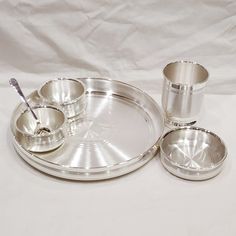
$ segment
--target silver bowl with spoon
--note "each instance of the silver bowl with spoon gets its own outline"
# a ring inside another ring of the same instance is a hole
[[[36,152],[45,152],[53,150],[60,146],[64,143],[66,135],[66,118],[63,112],[59,108],[49,105],[39,105],[31,107],[27,101],[16,79],[10,79],[9,83],[14,87],[20,96],[22,100],[26,105],[28,109],[24,110],[18,117],[16,120],[16,126],[15,133],[16,139],[22,147],[29,151]]]

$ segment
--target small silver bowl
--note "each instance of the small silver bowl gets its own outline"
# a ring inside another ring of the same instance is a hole
[[[201,128],[193,127],[185,127],[172,130],[165,134],[160,143],[160,149],[161,161],[165,168],[171,173],[181,178],[189,180],[203,180],[211,178],[219,174],[222,169],[225,160],[227,155],[227,151],[225,146],[222,140],[215,134],[207,130]]]
[[[26,110],[20,114],[16,121],[16,134],[15,132],[16,139],[20,145],[29,151],[36,152],[45,152],[53,150],[57,148],[64,143],[66,135],[66,118],[63,112],[57,108],[52,106],[36,106],[32,108],[36,114],[41,124],[39,126],[44,127],[50,130],[50,132],[41,134],[36,134],[37,128],[37,124],[30,111]]]
[[[53,105],[60,106],[64,112],[68,119],[76,116],[80,114],[84,111],[85,105],[85,88],[83,84],[79,80],[63,78],[59,79],[49,81],[42,85],[42,86],[38,91],[39,94],[42,99],[48,103]]]

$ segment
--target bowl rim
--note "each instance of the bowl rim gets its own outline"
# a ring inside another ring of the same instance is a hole
[[[31,134],[22,130],[18,127],[17,122],[22,115],[27,112],[30,112],[27,108],[20,113],[15,122],[15,125],[16,131],[20,132],[23,135],[28,137],[37,138],[48,137],[55,134],[61,130],[63,130],[66,124],[66,117],[63,111],[57,107],[50,105],[37,105],[30,107],[33,109],[43,108],[47,108],[59,111],[63,116],[64,119],[62,124],[56,129],[51,131],[50,133],[42,135],[35,134]]]
[[[225,144],[223,140],[216,134],[209,130],[203,128],[192,126],[188,127],[182,127],[174,129],[171,130],[164,134],[162,138],[161,137],[160,146],[159,144],[161,154],[164,158],[166,160],[173,166],[177,167],[181,169],[190,171],[195,172],[199,172],[212,171],[216,169],[223,164],[228,154],[228,152]],[[164,141],[164,140],[169,134],[180,131],[182,130],[194,130],[200,132],[206,133],[213,136],[218,139],[219,143],[223,146],[224,150],[224,152],[222,158],[212,167],[196,168],[186,167],[173,161],[173,160],[168,157],[164,151],[162,145]]]
[[[57,104],[61,106],[64,106],[69,105],[75,103],[80,100],[84,97],[86,92],[86,88],[84,84],[85,83],[83,83],[77,79],[69,78],[59,78],[55,79],[49,80],[43,83],[37,91],[40,97],[44,100],[50,104]],[[73,99],[69,101],[63,102],[59,102],[51,100],[47,98],[42,94],[41,90],[47,85],[51,83],[55,83],[59,81],[67,81],[74,82],[80,84],[83,89],[83,91],[80,96]]]

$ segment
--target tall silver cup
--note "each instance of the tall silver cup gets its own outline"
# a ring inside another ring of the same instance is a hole
[[[163,69],[164,78],[162,94],[162,105],[165,115],[167,125],[176,126],[183,126],[192,125],[196,122],[200,112],[202,104],[204,94],[204,90],[208,79],[208,71],[202,66],[194,62],[184,61],[177,61],[169,64]]]

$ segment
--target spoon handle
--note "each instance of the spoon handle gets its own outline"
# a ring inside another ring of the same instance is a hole
[[[39,121],[36,115],[32,109],[27,101],[27,100],[24,95],[16,79],[12,78],[9,80],[9,84],[13,87],[14,87],[17,92],[20,96],[22,100],[27,106],[31,112],[33,116],[37,123],[39,123]]]

